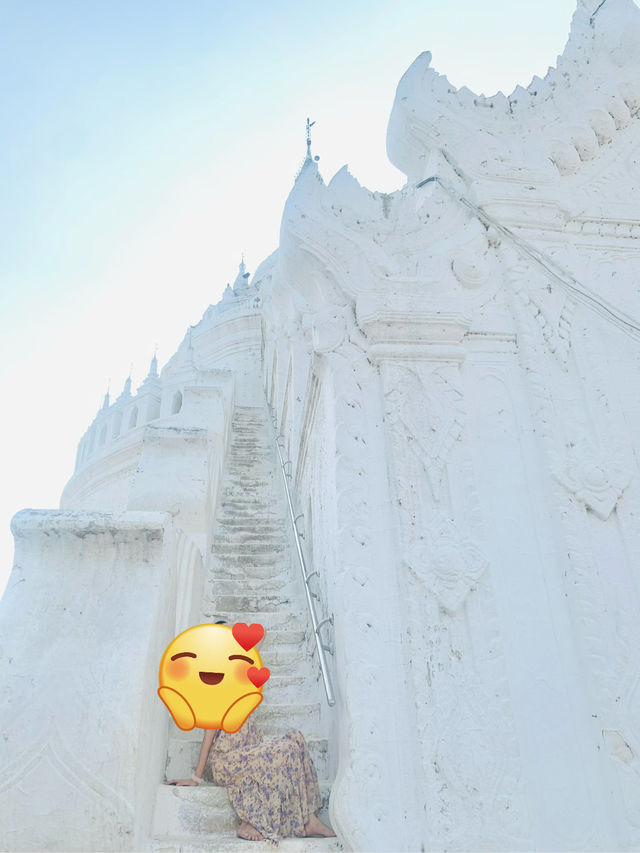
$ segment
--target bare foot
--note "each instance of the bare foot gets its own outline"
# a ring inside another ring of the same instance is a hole
[[[258,830],[252,825],[246,821],[242,821],[237,831],[238,837],[248,840],[253,840],[257,841],[264,840],[264,838]]]
[[[331,828],[326,825],[314,814],[304,826],[305,836],[312,836],[335,837],[335,834]]]

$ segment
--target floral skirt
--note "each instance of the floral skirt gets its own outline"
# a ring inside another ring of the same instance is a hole
[[[251,824],[268,840],[275,843],[282,837],[304,836],[304,825],[319,808],[321,801],[316,772],[303,736],[299,731],[291,731],[275,741],[264,741],[248,720],[240,731],[232,735],[221,735],[210,754],[210,765],[214,782],[226,787],[232,805],[239,817]]]

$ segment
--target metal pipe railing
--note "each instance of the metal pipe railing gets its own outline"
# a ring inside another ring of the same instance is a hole
[[[301,546],[300,537],[296,522],[303,515],[295,513],[288,480],[292,475],[286,472],[286,466],[292,464],[290,460],[284,461],[280,439],[285,440],[277,431],[277,419],[272,410],[272,419],[276,435],[275,442],[283,479],[290,518],[292,525],[298,560],[301,569],[307,603],[311,619],[327,701],[330,707],[336,704],[328,668],[325,652],[328,648],[323,644],[319,633],[324,624],[333,622],[333,617],[328,617],[318,621],[314,600],[314,595],[309,588],[309,579],[314,575],[319,575],[318,570],[308,571],[304,553]]]

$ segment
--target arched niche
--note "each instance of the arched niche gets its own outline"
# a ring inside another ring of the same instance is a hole
[[[147,422],[154,420],[160,417],[160,400],[156,398],[152,398],[149,402],[147,409]]]
[[[122,412],[117,412],[114,417],[113,424],[112,436],[115,440],[120,434],[122,426]]]

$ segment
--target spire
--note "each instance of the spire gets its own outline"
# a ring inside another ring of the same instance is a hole
[[[318,169],[317,163],[320,159],[318,155],[313,156],[311,152],[311,128],[315,125],[315,121],[311,122],[308,116],[306,122],[306,155],[302,165],[299,170],[296,176],[296,182],[302,174],[310,170],[322,182]]]
[[[125,381],[123,389],[116,402],[119,402],[131,398],[131,367],[129,377]]]
[[[108,409],[110,404],[110,380],[109,378],[107,389],[104,398],[102,408],[103,411]]]
[[[246,272],[246,266],[244,260],[244,253],[239,266],[239,270],[232,289],[237,293],[242,290],[246,289],[248,286],[248,280],[250,276],[250,273]]]
[[[153,379],[158,377],[158,372],[157,365],[158,367],[157,356],[157,346],[156,344],[153,357],[151,361],[147,377],[147,379]]]
[[[127,396],[125,397],[131,396],[131,376],[129,375],[125,381],[125,382],[121,396]]]
[[[310,122],[309,116],[307,117],[306,124],[306,144],[307,148],[306,155],[306,160],[312,160],[311,149],[311,129],[315,124],[317,122]]]
[[[223,302],[227,302],[232,300],[235,298],[235,294],[229,283],[227,283],[226,287],[223,293],[222,300]]]
[[[157,357],[157,345],[155,346],[153,357],[150,364],[148,373],[143,382],[137,390],[140,391],[144,388],[148,388],[150,386],[155,387],[160,385],[157,366],[158,366]]]

